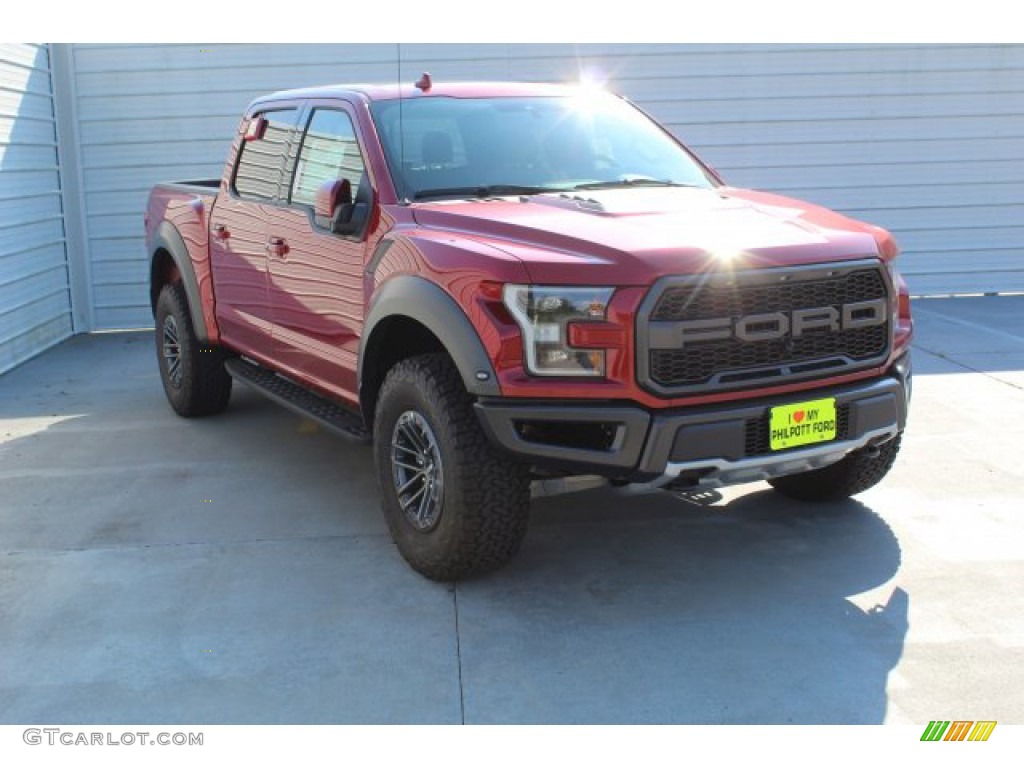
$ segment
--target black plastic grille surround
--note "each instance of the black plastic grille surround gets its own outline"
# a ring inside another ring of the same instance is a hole
[[[662,394],[741,386],[844,371],[854,365],[876,361],[888,352],[892,319],[887,315],[885,323],[835,332],[826,328],[805,329],[798,338],[789,334],[773,340],[747,341],[735,338],[688,342],[684,348],[648,348],[641,343],[641,354],[647,353],[647,360],[641,360],[640,375]],[[841,305],[887,298],[887,284],[880,265],[857,268],[781,273],[773,280],[690,279],[668,284],[654,302],[646,321],[642,318],[638,330],[642,334],[647,322],[675,322],[729,318],[733,320],[746,316]]]

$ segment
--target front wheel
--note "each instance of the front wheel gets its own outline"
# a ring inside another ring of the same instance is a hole
[[[862,448],[849,454],[838,462],[819,469],[772,479],[768,481],[774,489],[787,496],[798,500],[816,502],[841,500],[869,489],[881,481],[892,467],[900,447],[901,435],[897,436],[876,448]]]
[[[405,359],[389,371],[378,397],[374,428],[374,452],[384,515],[399,552],[414,569],[431,580],[452,581],[498,569],[517,553],[528,526],[529,478],[524,466],[499,453],[485,437],[456,368],[444,354],[431,354]]]

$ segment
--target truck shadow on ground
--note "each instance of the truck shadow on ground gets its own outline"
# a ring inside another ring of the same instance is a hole
[[[660,492],[640,494],[605,488],[533,501],[533,524],[518,558],[492,575],[454,585],[428,583],[402,563],[381,520],[370,451],[324,434],[242,387],[223,417],[182,421],[167,408],[152,370],[152,335],[126,334],[100,338],[79,337],[4,378],[1,402],[0,533],[6,553],[0,575],[0,643],[11,652],[0,668],[7,721],[219,722],[708,723],[879,723],[885,719],[887,675],[900,658],[907,629],[908,596],[888,584],[900,567],[900,546],[886,522],[860,502],[807,507],[758,488],[712,507],[697,507]],[[32,666],[60,671],[41,685]],[[136,680],[124,670],[152,670]]]
[[[900,658],[907,629],[908,595],[899,588],[879,590],[879,605],[865,611],[846,598],[886,584],[900,568],[900,548],[892,531],[881,518],[857,501],[815,506],[795,503],[770,491],[753,491],[721,506],[699,508],[660,492],[638,496],[607,488],[534,501],[534,523],[520,557],[505,570],[488,578],[458,585],[466,722],[643,723],[880,723],[885,719],[887,675]]]

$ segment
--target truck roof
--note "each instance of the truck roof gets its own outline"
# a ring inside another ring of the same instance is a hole
[[[513,96],[563,96],[578,92],[579,84],[573,83],[560,84],[519,82],[455,82],[435,81],[428,90],[424,91],[412,84],[345,84],[327,85],[280,91],[260,97],[252,102],[251,107],[264,103],[294,99],[329,98],[361,98],[367,101],[372,101],[401,98],[419,98],[442,97],[471,98]]]

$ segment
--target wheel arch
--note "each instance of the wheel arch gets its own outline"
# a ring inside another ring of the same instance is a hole
[[[365,322],[358,360],[360,405],[366,424],[372,425],[379,391],[388,370],[400,360],[418,354],[443,352],[452,359],[468,393],[479,396],[499,396],[500,391],[492,363],[470,320],[452,297],[435,283],[414,275],[402,275],[391,279],[379,290],[372,303]]]
[[[198,339],[204,343],[209,341],[209,334],[203,313],[199,286],[188,249],[176,227],[168,221],[160,222],[149,242],[150,262],[150,293],[151,309],[155,315],[156,303],[163,286],[180,279],[185,292],[193,327]]]

